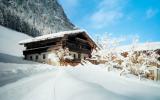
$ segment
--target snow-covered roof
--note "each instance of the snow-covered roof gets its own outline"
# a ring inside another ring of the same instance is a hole
[[[121,51],[125,52],[123,51],[129,51],[133,50],[136,51],[149,50],[153,50],[160,49],[160,42],[148,42],[146,43],[139,43],[134,45],[130,45],[120,46],[116,48],[116,52],[117,51],[123,52]]]
[[[19,44],[23,45],[24,44],[34,42],[41,41],[49,39],[54,39],[55,38],[62,37],[67,34],[75,34],[84,32],[88,35],[86,31],[84,30],[73,30],[69,31],[64,31],[56,33],[44,35],[43,36],[39,36],[37,37],[24,40],[20,41]]]

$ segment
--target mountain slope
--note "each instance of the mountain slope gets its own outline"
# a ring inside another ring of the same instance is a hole
[[[48,65],[38,63],[25,60],[23,60],[22,53],[22,49],[23,51],[24,47],[18,44],[19,41],[24,39],[31,38],[31,37],[23,33],[17,32],[13,30],[6,28],[2,26],[0,26],[0,87],[9,83],[11,83],[16,81],[22,78],[27,77],[33,74],[38,74],[36,73],[44,72],[52,67]],[[2,99],[1,96],[0,99]]]
[[[0,47],[0,53],[3,53],[14,56],[22,56],[22,51],[24,48],[24,47],[18,44],[18,42],[24,39],[26,39],[31,38],[31,37],[22,33],[14,31],[10,29],[6,28],[2,26],[0,26],[0,44],[1,42]]]
[[[61,6],[58,2],[57,0],[0,0],[0,25],[2,25],[18,31],[21,32],[22,32],[34,37],[40,35],[53,33],[61,31],[73,30],[74,28],[74,26],[69,20],[65,14],[62,7]]]

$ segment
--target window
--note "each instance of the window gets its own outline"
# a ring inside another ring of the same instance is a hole
[[[158,57],[159,62],[160,61],[160,57]]]
[[[30,60],[32,60],[32,56],[30,56]]]
[[[43,59],[46,59],[46,55],[44,53],[43,55]]]
[[[82,47],[84,49],[86,49],[90,50],[91,49],[89,45],[83,44]]]
[[[38,60],[38,55],[36,55],[36,60]]]
[[[76,58],[76,54],[74,54],[74,60]]]
[[[79,52],[78,57],[79,60],[81,58],[81,54]]]

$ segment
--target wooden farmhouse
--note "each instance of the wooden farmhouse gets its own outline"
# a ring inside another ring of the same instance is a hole
[[[26,60],[30,60],[38,62],[46,63],[54,65],[64,65],[66,62],[72,65],[75,65],[81,62],[82,59],[90,58],[91,56],[91,52],[92,52],[94,48],[95,50],[97,46],[96,44],[87,33],[86,31],[82,30],[75,30],[71,31],[67,31],[50,34],[45,35],[29,39],[21,41],[19,44],[22,45],[27,48],[23,51],[23,54]],[[66,59],[62,58],[62,56],[68,56],[73,59]],[[60,56],[57,57],[58,52],[61,52],[61,58]],[[57,61],[54,61],[55,60]]]

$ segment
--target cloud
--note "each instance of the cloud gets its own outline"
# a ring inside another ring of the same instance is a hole
[[[108,11],[106,12],[105,10],[101,10],[97,12],[92,15],[91,18],[92,25],[94,25],[94,27],[100,28],[104,28],[102,27],[112,24],[116,23],[115,22],[123,17],[123,13],[118,11]]]
[[[73,7],[77,5],[79,0],[59,0],[59,2],[67,7]]]
[[[96,11],[90,16],[91,25],[95,28],[102,28],[106,26],[114,24],[120,20],[120,19],[124,17],[123,8],[128,0],[102,0],[104,1],[100,2],[98,6]]]
[[[124,4],[124,0],[102,0],[104,1],[100,2],[98,7],[102,9],[112,9],[121,8],[120,4],[121,5]]]
[[[65,11],[65,13],[66,11],[68,15],[69,14],[71,16],[73,16],[76,11],[76,8],[79,4],[79,0],[58,0],[59,2],[63,7]]]
[[[158,12],[158,10],[151,8],[150,8],[146,10],[146,18],[149,19],[155,16]]]

